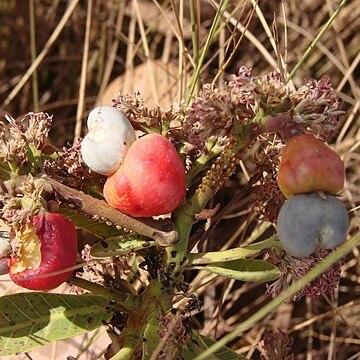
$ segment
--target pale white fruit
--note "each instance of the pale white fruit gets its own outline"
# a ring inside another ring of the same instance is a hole
[[[6,256],[10,255],[11,251],[12,251],[10,243],[9,234],[9,232],[7,231],[0,231],[0,258],[6,257]]]
[[[91,111],[88,117],[87,124],[89,132],[84,138],[81,144],[81,153],[84,161],[90,169],[97,173],[105,175],[110,175],[116,171],[120,166],[129,147],[136,139],[135,132],[128,119],[123,113],[112,107],[108,106],[103,106],[95,108]]]

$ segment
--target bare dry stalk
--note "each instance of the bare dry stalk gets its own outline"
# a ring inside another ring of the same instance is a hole
[[[49,51],[56,41],[66,25],[69,19],[73,13],[79,1],[80,0],[72,0],[72,1],[52,34],[44,46],[44,47],[40,53],[21,79],[7,97],[1,106],[2,107],[7,107],[10,103],[24,86],[44,59]]]

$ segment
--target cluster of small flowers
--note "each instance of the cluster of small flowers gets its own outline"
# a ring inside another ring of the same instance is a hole
[[[276,220],[281,207],[286,199],[279,188],[276,180],[279,162],[280,148],[268,142],[264,143],[263,150],[256,155],[255,160],[255,170],[249,182],[252,184],[251,192],[255,211],[263,219],[274,223]]]
[[[335,91],[332,87],[331,82],[329,77],[325,76],[319,80],[309,80],[294,93],[289,96],[294,105],[294,110],[295,114],[293,118],[294,122],[300,123],[308,127],[309,132],[312,132],[320,137],[325,141],[329,140],[337,134],[341,123],[341,116],[344,112],[338,109],[339,105],[339,99]]]
[[[189,336],[184,325],[184,321],[188,321],[180,312],[174,315],[170,312],[167,316],[162,317],[159,328],[158,333],[160,337],[164,343],[157,359],[161,360],[170,359],[175,359],[178,352],[181,347],[185,346]]]
[[[294,355],[292,353],[292,347],[294,340],[291,336],[280,330],[273,332],[268,331],[264,333],[262,340],[260,341],[261,357],[262,360],[280,360],[278,359],[286,360],[290,360],[294,359]]]
[[[233,77],[232,81],[220,87],[216,87],[209,84],[204,85],[198,97],[194,98],[188,107],[183,125],[184,134],[188,142],[195,145],[199,148],[203,148],[208,141],[215,143],[219,146],[223,145],[236,134],[233,134],[234,126],[239,124],[243,124],[254,117],[257,111],[257,106],[253,91],[255,85],[251,81],[249,69],[241,68],[238,75]]]
[[[313,254],[308,257],[302,258],[293,257],[283,252],[281,255],[275,251],[271,250],[268,253],[268,261],[279,267],[281,271],[282,276],[270,285],[267,285],[267,289],[266,293],[274,298],[283,290],[288,287],[294,282],[301,278],[314,266],[325,258],[332,250],[320,249],[319,247]],[[291,300],[296,301],[300,300],[303,296],[308,296],[311,298],[316,298],[323,294],[329,294],[339,284],[342,263],[340,260],[295,294]]]
[[[156,106],[150,108],[145,105],[141,94],[137,91],[132,95],[128,94],[120,95],[115,99],[113,101],[113,106],[125,114],[125,115],[131,123],[135,130],[141,130],[145,132],[153,131],[157,131],[163,135],[171,138],[174,131],[179,131],[181,111],[180,107],[175,105],[175,104],[167,108]]]
[[[62,183],[77,189],[84,189],[88,184],[86,180],[92,181],[95,184],[99,184],[105,182],[105,177],[91,171],[82,160],[80,148],[81,148],[81,143],[78,138],[71,147],[68,148],[64,147],[58,157],[54,159],[46,159],[43,164],[45,172],[54,179],[61,181]]]
[[[0,123],[0,160],[6,163],[13,163],[17,165],[23,165],[27,160],[28,144],[33,144],[37,150],[41,150],[45,147],[48,134],[53,118],[46,113],[35,113],[31,112],[18,122],[12,117],[6,114],[5,118],[8,122],[8,124]]]
[[[18,227],[22,227],[28,222],[30,217],[38,213],[40,209],[44,207],[44,201],[41,195],[43,191],[44,182],[41,180],[35,180],[30,173],[26,179],[26,181],[21,182],[19,186],[14,187],[14,184],[9,184],[9,189],[7,186],[8,182],[4,183],[2,191],[0,193],[0,201],[1,205],[0,214],[2,219],[5,220],[8,225]]]

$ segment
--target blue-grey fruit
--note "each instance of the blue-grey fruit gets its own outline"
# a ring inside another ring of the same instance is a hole
[[[319,193],[312,193],[295,195],[289,198],[282,207],[278,215],[277,224],[278,237],[285,251],[293,256],[300,257],[305,257],[310,255],[319,247],[329,249],[333,248],[340,244],[345,239],[349,225],[349,220],[346,208],[342,201],[331,195],[326,195],[320,196]]]

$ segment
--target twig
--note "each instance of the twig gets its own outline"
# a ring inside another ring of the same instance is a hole
[[[317,44],[325,33],[330,27],[335,19],[339,14],[341,10],[345,5],[347,2],[347,0],[343,0],[339,5],[335,12],[332,15],[319,32],[313,41],[307,49],[301,58],[295,66],[289,75],[287,79],[288,83],[294,76],[297,71],[300,67],[307,59],[310,55],[316,46]]]
[[[35,21],[34,4],[34,0],[30,0],[29,3],[29,11],[30,33],[30,44],[31,56],[31,60],[32,64],[35,61],[36,57],[36,48]],[[39,111],[39,101],[38,82],[38,78],[36,69],[35,68],[32,78],[32,84],[33,102],[34,110],[35,112]]]
[[[89,0],[87,6],[86,28],[85,33],[84,47],[82,61],[81,74],[80,79],[79,98],[78,107],[77,105],[76,122],[74,137],[75,141],[81,134],[82,122],[82,118],[84,110],[85,89],[86,83],[86,78],[88,66],[88,60],[90,37],[91,26],[92,12],[92,0]]]
[[[117,55],[117,51],[120,43],[120,39],[114,36],[114,39],[111,45],[111,47],[106,64],[105,70],[102,79],[97,99],[98,101],[104,93],[107,85],[108,85],[109,81]],[[118,6],[119,6],[118,14],[117,16],[114,34],[119,34],[122,28],[124,17],[124,13],[125,3],[120,1]]]
[[[4,102],[1,106],[2,108],[7,106],[12,101],[27,82],[37,68],[44,59],[47,54],[61,33],[65,26],[75,9],[79,1],[80,0],[73,0],[70,4],[60,21],[58,25],[44,46],[43,49],[35,60],[20,80],[7,97]]]
[[[203,69],[203,65],[211,43],[213,41],[215,33],[219,25],[222,14],[227,6],[228,4],[228,0],[221,0],[214,19],[210,28],[209,33],[204,46],[199,57],[199,59],[196,65],[196,69],[195,70],[190,84],[188,97],[186,102],[189,103],[197,85],[200,74],[202,69]]]
[[[105,202],[92,197],[79,191],[62,184],[55,180],[50,178],[46,178],[46,182],[50,185],[55,192],[67,201],[73,204],[90,216],[96,216],[133,231],[137,233],[154,239],[160,246],[168,246],[175,243],[177,240],[177,233],[175,230],[165,231],[150,226],[160,223],[153,221],[153,224],[149,225],[144,222],[135,219],[113,208]]]

